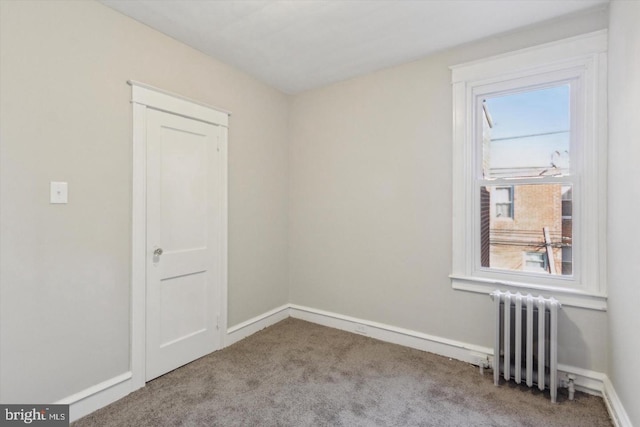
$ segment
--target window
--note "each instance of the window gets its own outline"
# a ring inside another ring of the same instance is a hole
[[[603,260],[604,246],[604,168],[606,161],[606,99],[603,81],[606,68],[606,31],[601,31],[472,63],[452,67],[454,106],[454,207],[452,285],[455,289],[488,293],[498,287],[514,290],[551,293],[565,304],[598,309],[606,309]]]
[[[513,187],[495,187],[492,193],[492,198],[495,204],[495,217],[504,219],[506,218],[513,219]]]
[[[524,255],[523,266],[524,270],[528,271],[537,272],[547,272],[547,258],[545,253],[539,252],[525,252]]]

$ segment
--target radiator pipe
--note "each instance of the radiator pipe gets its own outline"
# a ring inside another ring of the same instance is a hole
[[[575,376],[573,375],[568,375],[568,384],[569,400],[572,401],[574,400],[575,392],[575,383],[574,385]]]

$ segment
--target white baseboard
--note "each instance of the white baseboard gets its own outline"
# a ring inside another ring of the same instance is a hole
[[[437,354],[470,363],[477,364],[481,361],[488,361],[493,352],[491,348],[474,345],[440,337],[430,335],[415,331],[365,320],[339,314],[297,305],[290,305],[291,317],[346,331],[368,336],[384,341]]]
[[[568,379],[569,374],[574,377],[574,381],[575,389],[586,393],[598,396],[603,396],[605,374],[598,372],[559,363],[558,365],[559,381],[563,384],[562,382]]]
[[[134,391],[131,372],[127,372],[90,387],[56,402],[54,404],[64,404],[69,405],[69,414],[70,422],[74,421],[122,398]]]
[[[633,427],[631,421],[618,396],[608,376],[605,376],[604,381],[603,397],[609,413],[616,427]]]
[[[224,339],[224,347],[231,345],[263,329],[289,317],[289,305],[287,304],[269,311],[246,321],[227,329],[227,333]]]

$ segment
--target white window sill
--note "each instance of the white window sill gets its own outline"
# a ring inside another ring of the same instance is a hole
[[[607,311],[607,299],[606,295],[583,292],[572,289],[507,281],[477,277],[457,275],[450,275],[453,289],[489,295],[492,292],[497,289],[505,291],[528,293],[535,295],[541,294],[545,296],[552,296],[558,300],[562,305],[601,311]]]

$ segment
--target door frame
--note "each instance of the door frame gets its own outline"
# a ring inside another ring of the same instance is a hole
[[[146,138],[147,112],[149,108],[212,124],[221,127],[221,136],[217,146],[221,157],[220,183],[222,188],[219,201],[221,208],[220,252],[221,256],[219,278],[220,288],[220,312],[218,324],[218,331],[221,349],[224,345],[227,328],[227,295],[228,255],[227,251],[228,231],[228,173],[227,169],[228,157],[228,121],[230,112],[214,107],[135,81],[127,81],[132,88],[133,125],[132,170],[132,214],[130,320],[130,368],[132,376],[132,390],[145,386],[146,370],[146,265],[148,255],[146,237],[146,169],[147,151]]]

